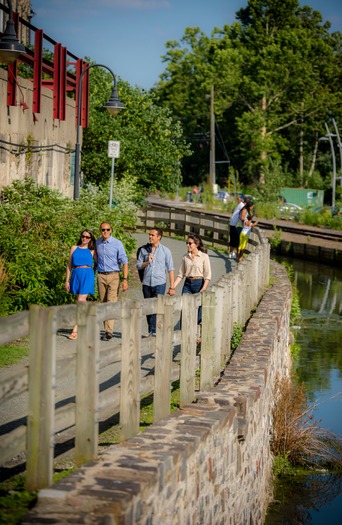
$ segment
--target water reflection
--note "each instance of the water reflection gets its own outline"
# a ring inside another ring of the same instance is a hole
[[[309,401],[318,405],[314,411],[315,418],[320,422],[320,426],[342,436],[342,419],[341,415],[342,395],[342,269],[330,267],[296,259],[286,259],[293,266],[295,273],[295,281],[298,289],[302,316],[300,327],[296,332],[296,340],[302,349],[294,365],[299,381],[305,383]],[[280,487],[276,495],[278,503],[270,507],[265,525],[293,524],[310,525],[332,525],[340,523],[342,511],[342,474],[322,474],[291,481],[291,488]]]

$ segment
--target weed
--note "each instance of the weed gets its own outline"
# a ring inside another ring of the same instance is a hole
[[[274,231],[273,235],[268,238],[272,250],[276,250],[276,248],[280,245],[281,241],[282,230],[280,229],[276,229],[278,228],[274,225],[273,227]]]
[[[316,466],[341,469],[342,465],[341,453],[342,439],[328,431],[321,428],[313,416],[315,405],[308,406],[304,384],[299,385],[288,378],[276,381],[275,387],[275,397],[276,401],[273,411],[273,433],[271,443],[271,451],[275,457],[279,457],[277,469],[280,471],[281,460],[285,469],[285,458],[292,465],[307,467]]]
[[[239,325],[239,324],[235,322],[233,328],[233,333],[231,339],[231,348],[233,352],[239,345],[243,336],[244,328]]]
[[[286,453],[278,454],[275,458],[274,457],[272,469],[273,467],[273,473],[277,478],[291,475],[293,474],[295,469],[294,468],[291,464],[288,458],[288,452],[284,452]]]
[[[25,478],[21,475],[17,475],[6,481],[0,485],[0,525],[14,525],[20,523],[22,519],[30,508],[34,505],[37,499],[37,495],[36,492],[30,492],[26,491],[25,482]]]
[[[290,345],[290,353],[293,359],[295,359],[297,358],[301,348],[297,343],[294,343]]]

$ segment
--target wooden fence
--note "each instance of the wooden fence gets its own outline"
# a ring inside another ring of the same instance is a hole
[[[180,380],[180,405],[194,402],[198,390],[202,391],[213,387],[230,355],[231,338],[235,323],[243,327],[250,316],[251,309],[257,305],[269,280],[269,246],[265,237],[258,230],[250,239],[251,252],[232,272],[225,275],[202,294],[171,297],[166,296],[138,301],[125,298],[117,303],[84,303],[52,307],[31,306],[30,310],[0,319],[0,346],[15,339],[29,336],[29,365],[0,371],[0,405],[28,392],[26,424],[15,418],[0,431],[0,456],[2,466],[19,454],[26,452],[27,485],[30,490],[43,488],[51,484],[56,436],[71,428],[75,437],[75,458],[78,465],[97,458],[99,422],[118,413],[120,418],[121,440],[125,440],[139,433],[140,399],[147,394],[154,393],[154,422],[170,414],[171,383]],[[57,334],[59,330],[78,325],[77,354],[59,357],[57,350]],[[62,376],[74,367],[75,397],[56,403],[56,388]],[[114,338],[100,351],[99,333],[104,319],[114,319],[121,328],[121,338]],[[142,333],[142,321],[145,315],[157,313],[157,334],[155,338],[143,338]],[[121,377],[115,384],[99,383],[100,372],[116,363]],[[203,309],[201,350],[198,356],[196,347],[197,311],[200,301]],[[199,233],[207,227],[202,220]],[[182,319],[181,330],[178,322],[181,315]],[[154,216],[153,224],[158,222]]]

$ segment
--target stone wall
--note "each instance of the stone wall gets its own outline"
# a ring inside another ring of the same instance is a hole
[[[272,410],[274,403],[274,384],[277,377],[288,375],[290,364],[288,348],[291,298],[291,286],[282,266],[272,264],[273,284],[266,292],[248,325],[241,343],[225,369],[220,381],[212,390],[199,395],[196,403],[187,406],[149,428],[138,436],[119,445],[109,447],[99,460],[85,466],[50,488],[40,491],[38,505],[23,519],[22,524],[36,523],[48,519],[55,524],[82,523],[86,524],[155,525],[230,525],[262,524],[269,501],[271,472],[270,438],[272,426]]]

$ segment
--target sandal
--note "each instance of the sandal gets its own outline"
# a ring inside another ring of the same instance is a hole
[[[68,339],[72,340],[76,340],[78,335],[76,331],[75,333],[74,330],[68,337]]]

